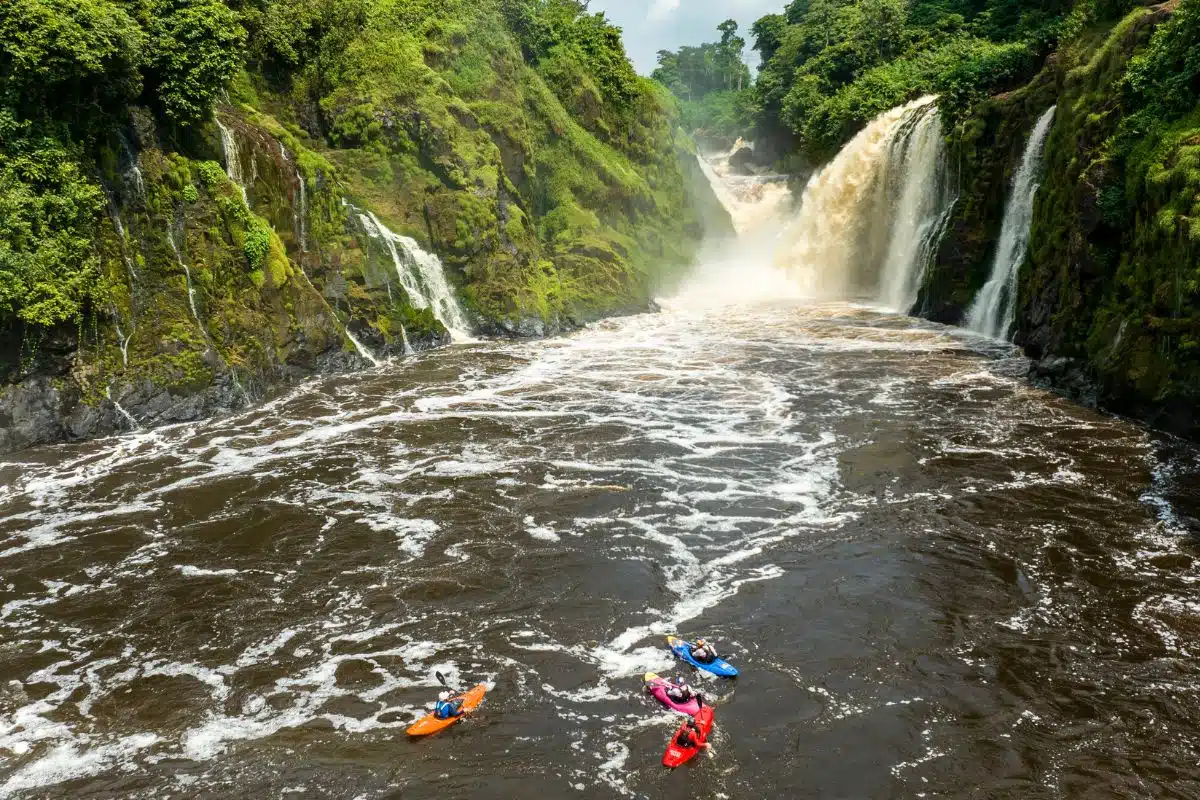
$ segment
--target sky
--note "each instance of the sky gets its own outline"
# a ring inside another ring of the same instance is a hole
[[[747,62],[756,66],[758,54],[750,49],[752,43],[748,28],[764,14],[781,12],[788,0],[590,0],[589,11],[603,11],[612,22],[622,28],[627,51],[638,72],[647,75],[656,67],[656,52],[663,49],[674,50],[683,45],[697,45],[703,42],[719,40],[717,25],[730,17],[738,22],[742,36],[747,40]]]

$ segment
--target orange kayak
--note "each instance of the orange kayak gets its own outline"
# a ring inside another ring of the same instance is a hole
[[[431,713],[417,721],[406,730],[407,734],[413,736],[422,736],[436,733],[458,722],[463,716],[440,719]],[[462,711],[469,713],[478,707],[481,703],[487,690],[486,684],[479,684],[468,691],[453,698],[463,700]]]

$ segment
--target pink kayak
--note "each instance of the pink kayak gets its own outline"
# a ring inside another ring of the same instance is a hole
[[[679,703],[668,696],[667,689],[671,686],[670,682],[653,673],[646,673],[644,679],[647,692],[651,694],[662,703],[672,710],[693,717],[700,709],[699,701],[694,697],[683,703]]]

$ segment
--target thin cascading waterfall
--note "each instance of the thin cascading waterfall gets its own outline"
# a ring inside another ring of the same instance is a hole
[[[113,307],[114,323],[114,327],[118,338],[122,359],[123,367],[128,367],[128,348],[133,334],[136,330],[136,324],[132,327],[130,334],[126,336],[122,331],[119,321],[117,311]]]
[[[471,340],[470,326],[453,290],[446,279],[443,267],[438,257],[423,250],[415,240],[392,232],[371,211],[363,212],[355,209],[361,226],[368,237],[383,242],[395,268],[398,279],[408,296],[411,305],[416,309],[430,308],[436,318],[447,328],[454,340]]]
[[[246,186],[237,141],[232,130],[223,124],[218,116],[214,118],[220,133],[222,153],[226,174],[238,189],[245,205],[249,206]]]
[[[122,175],[124,182],[133,186],[135,196],[140,200],[145,198],[145,186],[144,177],[139,165],[137,153],[123,132],[119,138],[124,152],[128,161],[128,165]]]
[[[199,316],[195,300],[195,294],[190,269],[182,257],[181,251],[176,242],[172,231],[168,231],[167,238],[178,265],[184,270],[187,295],[190,311],[207,343],[209,339],[207,332]]]
[[[1037,121],[1025,149],[1019,169],[1014,176],[989,279],[976,297],[964,318],[964,326],[972,331],[994,338],[1007,340],[1015,321],[1018,271],[1026,256],[1032,224],[1034,200],[1039,186],[1037,181],[1042,156],[1056,109],[1053,105]]]
[[[790,269],[806,296],[819,299],[861,298],[907,311],[928,259],[949,214],[953,201],[934,96],[927,96],[879,115],[850,141],[833,160],[809,179],[796,217],[786,234],[790,245],[776,252],[780,266]]]
[[[347,326],[344,330],[347,337],[361,357],[376,367],[381,365],[380,360],[372,354],[368,348],[359,341]]]
[[[957,199],[949,172],[938,108],[931,104],[909,118],[894,141],[887,160],[889,170],[899,170],[893,181],[891,174],[882,180],[884,210],[889,214],[892,223],[885,253],[877,302],[900,313],[906,313],[915,305],[925,270],[932,259]]]
[[[124,263],[130,276],[131,287],[137,278],[137,273],[132,260],[127,251],[127,238],[125,229],[117,206],[110,196],[108,204],[111,218],[115,230],[118,236],[118,246]]]
[[[105,396],[124,420],[128,422],[132,429],[137,429],[141,426],[137,421],[111,394],[111,387],[106,387]]]
[[[293,206],[293,221],[298,245],[302,254],[307,252],[307,219],[308,213],[306,191],[306,182],[303,174],[298,167],[293,164],[283,143],[279,142],[281,160],[291,166],[298,185],[298,204]]]

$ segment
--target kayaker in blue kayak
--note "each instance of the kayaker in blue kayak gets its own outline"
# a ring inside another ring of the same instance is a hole
[[[697,640],[695,648],[691,652],[692,658],[701,663],[710,664],[716,660],[717,654],[714,645],[703,638]]]

